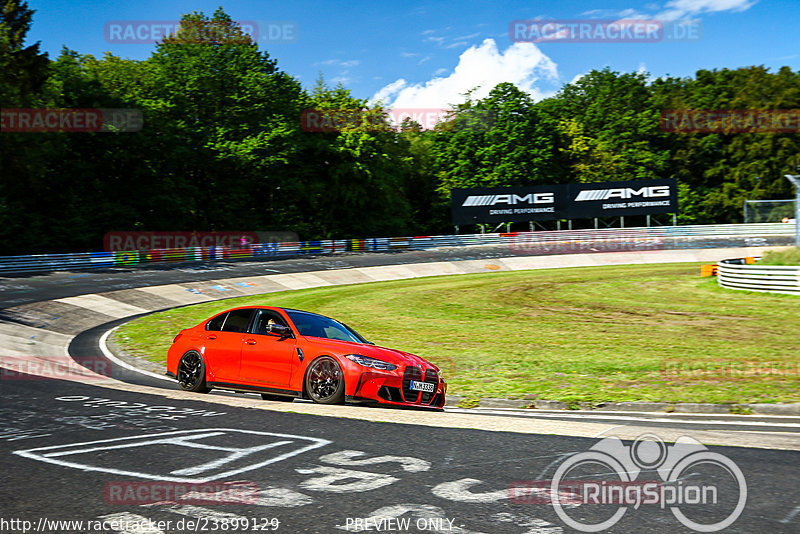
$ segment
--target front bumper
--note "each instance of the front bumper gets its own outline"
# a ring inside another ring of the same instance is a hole
[[[348,392],[347,400],[351,402],[369,402],[387,405],[440,409],[445,405],[446,383],[433,368],[425,368],[414,366],[406,366],[401,373],[400,369],[391,372],[373,371],[362,371],[352,390]],[[433,384],[433,392],[412,390],[411,381]]]

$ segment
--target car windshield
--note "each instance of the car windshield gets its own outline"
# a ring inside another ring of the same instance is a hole
[[[351,328],[330,318],[306,312],[291,310],[285,310],[289,316],[300,334],[304,336],[317,337],[359,343],[367,343],[367,341]]]

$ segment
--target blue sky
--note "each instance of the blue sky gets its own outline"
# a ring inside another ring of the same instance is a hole
[[[321,71],[328,82],[341,82],[358,98],[377,98],[396,107],[443,107],[461,100],[464,92],[479,85],[478,98],[498,83],[508,80],[540,99],[592,69],[607,67],[620,72],[645,71],[654,76],[692,76],[697,69],[763,65],[775,71],[783,65],[800,70],[800,0],[669,0],[655,3],[626,0],[602,2],[509,0],[501,2],[470,0],[457,2],[354,0],[348,2],[225,0],[141,0],[136,2],[69,0],[28,0],[29,6],[36,11],[28,42],[41,41],[42,48],[54,58],[63,46],[100,57],[107,51],[122,57],[144,59],[154,51],[154,44],[132,44],[107,38],[106,25],[114,20],[140,26],[141,21],[177,21],[182,14],[198,10],[210,15],[221,5],[234,20],[265,22],[281,22],[297,29],[287,42],[261,41],[259,46],[277,60],[279,67],[311,87]],[[537,25],[552,21],[642,19],[667,23],[681,23],[697,32],[692,39],[656,42],[569,42],[513,43],[508,32],[512,20],[538,20]]]

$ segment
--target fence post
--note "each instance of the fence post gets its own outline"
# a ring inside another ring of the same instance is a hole
[[[796,194],[795,205],[795,246],[800,248],[800,175],[787,175],[784,176],[794,185]]]

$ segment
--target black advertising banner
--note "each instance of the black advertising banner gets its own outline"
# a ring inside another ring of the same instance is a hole
[[[453,224],[460,225],[487,223],[520,222],[540,220],[573,219],[600,217],[613,217],[678,212],[677,183],[675,179],[662,179],[658,180],[590,183],[577,183],[562,185],[543,185],[535,186],[455,189],[451,191],[451,201]]]
[[[574,183],[568,185],[569,196],[568,219],[627,216],[678,212],[677,183],[676,179],[661,179],[657,180],[591,183]]]
[[[451,205],[454,225],[463,225],[485,223],[522,222],[536,220],[549,220],[566,218],[567,190],[565,185],[542,185],[538,186],[454,189],[451,192]]]

